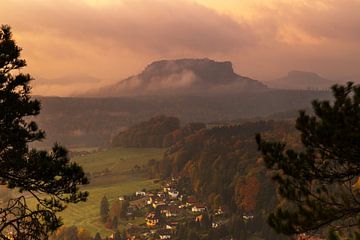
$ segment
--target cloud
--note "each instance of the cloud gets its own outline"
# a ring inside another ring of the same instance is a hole
[[[8,18],[12,20],[12,15],[22,16],[26,19],[17,18],[12,22],[19,31],[44,33],[57,38],[66,43],[70,40],[79,43],[90,44],[99,49],[105,50],[110,47],[160,54],[181,50],[186,51],[203,53],[216,52],[226,53],[252,45],[254,41],[254,36],[250,27],[206,7],[186,1],[177,1],[155,0],[151,1],[141,0],[125,0],[118,4],[95,7],[80,1],[76,2],[67,0],[61,1],[29,1],[20,3],[16,0],[8,0],[8,7],[2,11],[7,12]],[[9,6],[16,5],[15,10]]]
[[[258,24],[259,34],[263,34],[261,39],[266,39],[266,35],[270,36],[268,43],[261,43],[262,46],[271,46],[272,50],[263,49],[263,53],[278,63],[273,65],[273,69],[281,69],[281,65],[284,73],[289,70],[307,70],[317,72],[331,79],[335,79],[352,80],[360,80],[360,72],[356,66],[360,65],[360,60],[357,56],[360,52],[360,48],[358,44],[360,40],[360,1],[356,0],[343,1],[333,0],[316,0],[312,1],[302,0],[286,1],[288,0],[272,1],[267,6],[261,5],[257,10],[260,17],[254,21]],[[272,33],[262,30],[268,25],[272,26]]]
[[[1,0],[0,15],[0,23],[9,23],[13,28],[15,38],[23,49],[23,55],[28,61],[30,73],[52,79],[67,75],[86,74],[101,79],[99,83],[78,82],[72,78],[66,78],[60,94],[73,91],[75,85],[81,91],[91,85],[109,84],[140,72],[150,62],[161,59],[190,58],[208,58],[233,61],[236,72],[259,80],[277,78],[290,70],[304,70],[317,72],[329,78],[342,78],[348,75],[352,81],[360,76],[359,66],[360,16],[360,0],[290,0],[229,0],[225,1],[211,0],[131,0],[108,0],[104,1],[88,0]],[[50,90],[56,92],[55,80]],[[40,79],[36,89],[42,84]]]
[[[360,1],[356,0],[345,1],[331,0],[317,0],[313,1],[306,1],[299,7],[295,9],[293,8],[287,12],[287,19],[292,22],[293,25],[305,31],[315,37],[327,38],[327,39],[351,41],[351,42],[360,40]]]
[[[97,78],[86,75],[76,74],[78,75],[68,75],[61,77],[51,79],[39,77],[35,77],[36,81],[33,83],[36,85],[63,85],[65,81],[66,82],[70,82],[74,84],[77,83],[97,84],[101,82],[101,80]]]

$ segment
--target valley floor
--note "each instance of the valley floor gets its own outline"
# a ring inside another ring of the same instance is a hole
[[[160,187],[152,180],[148,180],[141,174],[133,171],[134,166],[142,166],[147,164],[148,160],[153,159],[161,159],[165,149],[142,148],[144,149],[134,148],[113,148],[111,149],[85,151],[81,149],[82,154],[73,157],[73,160],[80,164],[84,169],[86,173],[90,176],[91,183],[84,189],[90,193],[88,200],[86,202],[68,206],[68,207],[61,215],[63,219],[65,226],[75,226],[84,228],[89,231],[94,235],[97,231],[103,236],[111,235],[112,231],[104,227],[100,220],[99,212],[101,199],[106,196],[110,202],[117,199],[121,196],[131,194],[136,191],[144,189],[154,189]],[[133,221],[144,221],[144,219],[136,219]],[[74,149],[71,151],[75,153],[80,150]]]

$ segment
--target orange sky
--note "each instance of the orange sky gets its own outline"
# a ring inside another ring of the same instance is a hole
[[[23,57],[29,62],[26,71],[37,77],[33,84],[35,94],[64,96],[79,91],[111,83],[137,73],[153,60],[192,57],[206,57],[218,60],[230,60],[239,74],[262,80],[270,80],[284,75],[290,70],[298,70],[313,71],[331,79],[356,80],[360,78],[360,0],[195,0],[40,0],[0,0],[0,23],[11,24],[15,38],[23,49]]]

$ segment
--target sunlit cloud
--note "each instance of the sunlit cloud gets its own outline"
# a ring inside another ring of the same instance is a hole
[[[114,82],[139,72],[152,61],[162,59],[202,57],[233,61],[236,72],[261,80],[275,78],[293,69],[317,72],[329,78],[355,80],[360,76],[358,68],[360,49],[358,45],[360,38],[360,2],[356,0],[341,1],[335,0],[241,0],[229,0],[225,1],[211,0],[179,0],[175,1],[161,0],[50,0],[2,0],[0,10],[0,22],[11,24],[16,39],[23,48],[23,56],[27,59],[29,72],[33,73],[40,81],[34,88],[35,93],[40,94],[48,93],[65,95],[71,93],[74,88],[85,89]],[[68,76],[89,75],[102,80],[97,83],[77,81]],[[59,78],[67,80],[60,93],[52,82]],[[45,91],[45,86],[51,87],[51,91]]]

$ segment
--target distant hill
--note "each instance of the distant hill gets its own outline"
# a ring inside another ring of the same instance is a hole
[[[42,104],[42,110],[37,119],[41,128],[46,130],[47,136],[46,140],[37,146],[47,146],[51,143],[57,141],[70,147],[83,146],[102,146],[108,144],[111,137],[133,125],[159,115],[176,116],[185,124],[193,122],[221,122],[244,118],[265,117],[278,112],[308,108],[313,99],[331,99],[331,93],[327,91],[278,90],[268,90],[270,91],[248,92],[237,94],[216,95],[208,96],[148,96],[105,98],[91,98],[79,97],[75,98],[55,97],[38,97]]]
[[[184,126],[185,127],[180,127],[180,121],[178,118],[161,115],[154,117],[149,120],[138,123],[119,133],[113,137],[111,144],[115,147],[142,147],[159,148],[168,147],[187,136],[194,133],[198,130],[206,127],[205,124],[197,123],[190,123]]]
[[[165,116],[161,115],[150,119],[150,120],[139,123],[133,126],[126,130],[122,131],[118,134],[112,139],[112,146],[133,147],[163,147],[165,137],[173,131],[180,128],[180,122],[178,118]]]
[[[301,89],[305,90],[310,89],[316,89],[318,90],[329,89],[335,82],[322,77],[317,74],[318,73],[299,71],[290,71],[286,76],[266,83],[270,86],[269,87],[285,89]]]
[[[86,92],[83,96],[98,96],[96,97],[117,96],[148,95],[171,95],[175,94],[188,95],[190,94],[195,95],[233,93],[247,91],[260,91],[268,89],[263,83],[234,73],[231,62],[219,62],[208,59],[180,59],[178,60],[165,60],[153,62],[144,69],[141,73],[118,82],[112,85]]]

